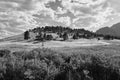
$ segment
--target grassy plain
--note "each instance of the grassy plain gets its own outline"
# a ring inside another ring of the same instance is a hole
[[[26,50],[29,51],[34,49],[37,48],[47,48],[63,53],[67,54],[66,53],[70,55],[71,54],[78,54],[76,53],[81,54],[99,54],[114,55],[120,54],[120,41],[118,40],[109,40],[111,41],[103,40],[99,40],[99,41],[95,39],[87,40],[89,39],[78,39],[80,40],[76,40],[62,41],[52,41],[42,42],[44,43],[40,42],[32,41],[31,40],[27,41],[12,41],[14,40],[4,41],[0,42],[0,49],[7,49],[13,51],[19,51],[24,50],[22,51]],[[44,44],[44,46],[41,45]]]
[[[61,41],[51,41],[41,42],[29,40],[30,41],[23,41],[25,40],[21,41],[15,40],[17,41],[13,40],[9,40],[3,41],[0,42],[0,48],[3,48],[15,50],[21,49],[19,50],[23,49],[27,49],[30,50],[28,49],[40,48],[44,47],[45,48],[62,48],[60,49],[65,48],[74,48],[85,47],[100,46],[108,45],[111,43],[107,42],[101,40],[99,41],[95,39],[87,40],[89,39],[78,39],[80,40],[75,40]],[[42,46],[43,45],[45,46]]]
[[[120,41],[117,40],[107,41],[100,40],[100,41],[94,39],[88,40],[84,39],[80,39],[80,40],[60,42],[61,41],[54,41],[44,42],[44,46],[43,47],[41,42],[29,41],[12,41],[14,40],[4,41],[0,42],[0,80],[120,80]]]

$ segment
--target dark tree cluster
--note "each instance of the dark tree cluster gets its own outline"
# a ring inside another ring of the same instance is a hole
[[[58,34],[66,32],[69,33],[77,33],[75,32],[88,34],[92,34],[94,33],[84,29],[73,29],[68,27],[56,26],[46,26],[44,27],[38,27],[30,30],[30,31],[35,32],[42,32],[40,31],[45,32],[47,32],[58,33]]]
[[[27,40],[30,38],[29,33],[29,31],[25,31],[27,32],[24,32],[24,39]]]
[[[104,38],[106,40],[113,40],[114,37],[109,35],[105,35]]]
[[[58,35],[60,37],[58,38],[63,38],[64,41],[68,39],[69,39],[69,35],[72,35],[72,39],[86,38],[87,39],[96,38],[103,37],[103,39],[107,40],[116,39],[120,39],[119,37],[117,37],[109,35],[104,35],[95,33],[84,29],[73,29],[68,27],[56,26],[47,26],[43,27],[37,27],[33,29],[31,29],[28,31],[24,32],[24,39],[27,40],[30,38],[29,34],[30,36],[29,32],[38,33],[37,37],[36,35],[36,40],[42,41],[47,40],[53,40],[53,36],[51,34],[47,35],[45,34],[48,33],[53,33]]]
[[[39,33],[39,35],[35,37],[40,40],[42,39],[40,38],[43,38],[47,40],[52,40],[53,35],[52,37],[52,35],[47,35],[45,38],[45,33],[56,33],[58,35],[59,35],[60,38],[63,38],[63,40],[67,40],[68,39],[68,35],[71,34],[73,34],[73,39],[77,39],[81,37],[82,39],[82,37],[85,38],[85,36],[83,35],[79,35],[79,33],[84,34],[88,34],[86,35],[90,34],[88,35],[94,35],[94,33],[84,29],[73,29],[68,27],[56,26],[47,26],[43,27],[39,27],[29,30],[31,32],[37,33],[35,32]],[[41,36],[41,32],[43,32],[44,33],[44,37]]]

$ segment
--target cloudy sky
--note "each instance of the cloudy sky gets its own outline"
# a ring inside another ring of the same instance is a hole
[[[37,26],[54,25],[58,25],[67,26],[73,28],[84,28],[93,31],[95,31],[101,27],[110,26],[118,22],[120,22],[120,0],[0,0],[0,37],[4,37],[13,35],[18,34],[30,28],[33,28]]]

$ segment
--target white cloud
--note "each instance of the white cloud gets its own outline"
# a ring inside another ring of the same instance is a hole
[[[109,18],[108,17],[114,14],[115,14],[113,8],[109,7],[103,9],[102,6],[103,5],[100,6],[96,9],[93,10],[93,12],[98,12],[95,14],[91,14],[93,15],[89,14],[84,16],[78,16],[77,18],[73,19],[73,22],[74,26],[79,27],[83,27],[83,25],[86,29],[94,31],[100,28],[101,26],[109,21]],[[88,20],[86,20],[87,17]]]
[[[63,9],[60,7],[58,7],[56,12],[54,13],[59,14],[63,14],[67,13],[67,10]]]
[[[87,28],[93,30],[94,31],[100,28],[101,26],[102,28],[102,25],[108,22],[109,22],[110,19],[106,17],[112,16],[110,15],[114,15],[113,10],[113,9],[109,7],[104,10],[101,10],[98,14],[93,16],[94,19],[95,17],[96,21],[96,22],[91,23],[90,27]],[[93,28],[94,29],[92,29],[92,28]]]
[[[62,23],[64,23],[66,27],[67,26],[70,26],[71,22],[70,17],[67,16],[65,17],[56,18],[55,21]]]
[[[13,2],[7,2],[1,1],[0,4],[1,8],[8,8],[6,9],[10,8],[14,8],[19,7],[21,6],[17,3]]]
[[[120,4],[119,6],[120,1],[118,0],[60,0],[56,3],[56,0],[0,0],[0,23],[1,27],[0,28],[2,29],[1,32],[3,34],[10,35],[15,33],[13,32],[11,32],[13,27],[16,31],[23,31],[27,29],[35,27],[41,25],[62,25],[76,27],[78,28],[85,27],[86,29],[95,30],[99,28],[104,24],[111,20],[112,19],[108,16],[114,15],[119,16],[120,14],[120,8],[119,10]],[[48,3],[53,2],[55,3],[53,4],[57,6],[57,10],[52,9],[53,5],[48,7],[46,7],[46,4],[50,4]],[[59,5],[56,4],[60,3],[62,4],[60,5]]]

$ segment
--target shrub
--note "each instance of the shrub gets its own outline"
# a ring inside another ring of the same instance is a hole
[[[24,39],[27,40],[30,38],[30,34],[29,31],[25,31],[27,32],[24,32]]]
[[[2,50],[0,50],[0,57],[4,57],[10,54],[11,51],[6,49]]]
[[[113,57],[109,58],[108,58],[103,55],[84,54],[74,54],[68,55],[54,51],[49,49],[41,49],[37,48],[28,52],[26,51],[13,52],[9,57],[4,57],[0,58],[0,80],[120,80],[120,71],[119,73],[120,65],[118,65],[118,64],[120,60],[119,60],[120,58],[117,58],[117,64],[116,62],[116,58]],[[5,52],[6,50],[4,51],[0,51],[2,52],[7,53],[9,52]],[[117,65],[115,65],[116,63]]]

